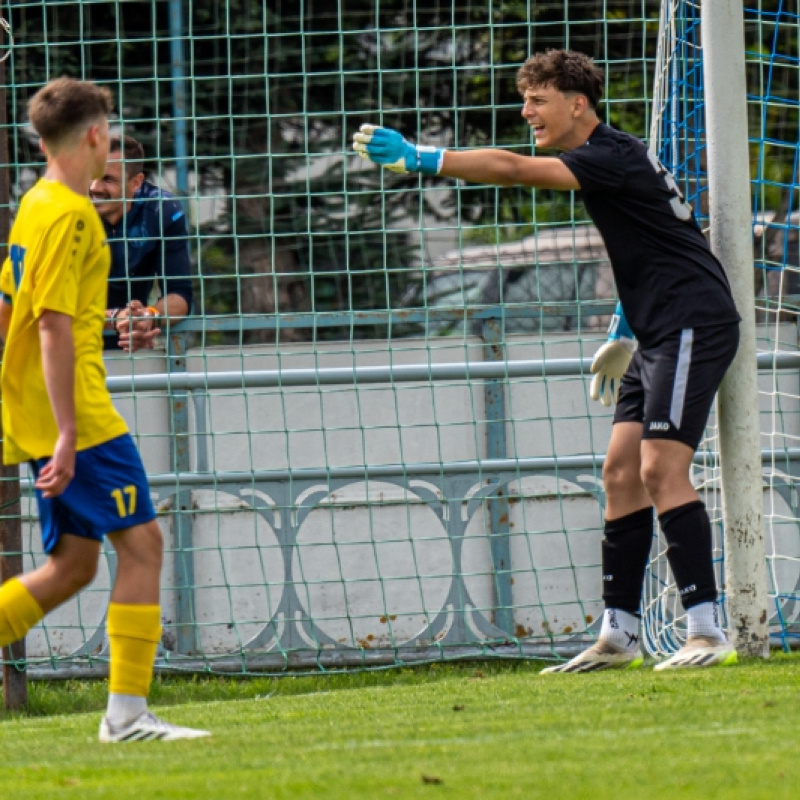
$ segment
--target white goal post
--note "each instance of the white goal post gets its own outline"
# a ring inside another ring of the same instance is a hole
[[[718,573],[726,625],[741,655],[766,656],[769,651],[768,587],[764,527],[764,486],[761,451],[752,219],[745,62],[744,12],[741,0],[662,0],[650,132],[650,147],[675,173],[677,180],[702,217],[706,214],[711,247],[725,267],[742,320],[738,353],[718,393],[715,420],[710,424],[705,445],[701,445],[702,467],[695,476],[698,489],[714,507],[713,514],[722,533],[715,547],[725,566]],[[686,640],[685,618],[666,559],[665,544],[660,536],[655,540],[644,601],[645,646],[652,655],[663,656],[675,651]]]
[[[704,0],[701,7],[701,30],[704,54],[703,69],[706,92],[710,233],[711,248],[726,267],[735,300],[742,318],[739,351],[721,386],[717,400],[722,487],[725,555],[725,590],[729,627],[739,654],[765,657],[768,653],[767,579],[763,525],[763,498],[759,424],[751,211],[743,15],[743,0]]]

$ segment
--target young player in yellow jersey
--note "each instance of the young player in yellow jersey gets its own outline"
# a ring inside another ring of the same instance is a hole
[[[110,656],[109,703],[98,734],[102,743],[205,737],[209,732],[166,724],[148,711],[146,701],[161,633],[159,594],[163,544],[142,463],[124,421],[111,404],[102,357],[102,333],[110,258],[102,224],[88,196],[90,182],[104,174],[109,142],[108,114],[113,107],[110,92],[91,83],[61,77],[45,85],[29,102],[29,115],[48,160],[45,175],[24,197],[10,235],[8,256],[0,273],[0,331],[6,343],[1,373],[5,463],[28,462],[34,475],[46,561],[42,566],[0,586],[0,646],[20,639],[48,613],[93,581],[104,535],[115,548],[118,564],[107,615]]]

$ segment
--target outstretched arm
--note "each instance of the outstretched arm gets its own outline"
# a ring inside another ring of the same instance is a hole
[[[532,156],[524,156],[506,150],[482,148],[473,150],[458,151],[446,150],[440,175],[462,179],[470,182],[504,186],[521,186],[575,191],[581,189],[574,175],[560,159],[554,157]]]
[[[567,190],[578,190],[580,186],[574,175],[560,159],[553,157],[523,156],[506,150],[484,148],[460,151],[414,145],[403,138],[401,134],[393,129],[364,124],[354,136],[354,148],[363,158],[396,172],[419,172],[423,174],[438,174],[471,182],[505,186],[521,186]]]

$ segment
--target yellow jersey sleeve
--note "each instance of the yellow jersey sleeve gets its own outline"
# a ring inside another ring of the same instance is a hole
[[[34,270],[30,276],[31,286],[32,312],[37,319],[44,310],[56,311],[74,317],[77,310],[81,274],[91,242],[91,238],[84,215],[78,211],[70,211],[58,219],[48,230],[35,263],[27,268]]]
[[[13,297],[15,287],[14,285],[12,267],[10,258],[6,258],[3,263],[2,270],[0,270],[0,293],[9,298]]]

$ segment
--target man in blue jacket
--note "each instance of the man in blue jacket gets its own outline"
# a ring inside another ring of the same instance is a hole
[[[112,264],[109,278],[106,317],[105,350],[120,348],[128,352],[151,347],[166,319],[175,320],[188,314],[192,303],[191,266],[185,213],[179,201],[169,193],[146,181],[143,169],[144,148],[131,136],[115,136],[110,139],[109,157],[103,177],[92,182],[90,194],[103,223],[111,250]],[[159,298],[152,305],[150,300],[155,283]],[[129,320],[130,316],[137,318],[131,331]]]

